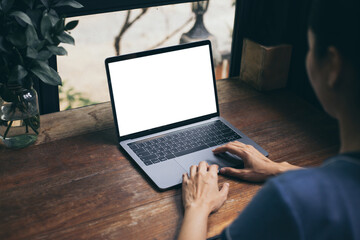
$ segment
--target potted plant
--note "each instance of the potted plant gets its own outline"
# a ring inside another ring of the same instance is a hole
[[[61,84],[61,79],[57,72],[48,65],[48,59],[54,55],[66,55],[67,51],[58,44],[63,43],[74,44],[74,39],[69,35],[69,31],[77,27],[78,21],[72,21],[66,24],[63,16],[59,16],[56,10],[60,7],[67,7],[82,8],[81,4],[73,0],[1,0],[0,7],[0,142],[8,147],[17,148],[28,146],[36,141],[39,130],[40,122],[38,106],[37,94],[33,87],[33,83],[35,79],[39,79],[45,83],[56,86]]]

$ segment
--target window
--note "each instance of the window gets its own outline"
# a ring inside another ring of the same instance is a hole
[[[65,8],[61,10],[61,14],[71,17],[77,17],[81,20],[79,28],[83,23],[81,18],[87,15],[94,16],[98,14],[119,12],[131,9],[139,9],[152,7],[156,9],[161,8],[161,6],[184,5],[184,3],[197,2],[193,0],[124,0],[120,1],[114,0],[103,0],[100,2],[96,0],[77,0],[86,7],[79,9],[73,9]],[[244,33],[244,27],[246,24],[246,5],[244,0],[224,0],[224,2],[231,2],[232,11],[235,12],[235,20],[227,26],[223,28],[228,30],[235,29],[233,33],[232,42],[228,43],[231,47],[231,52],[225,57],[231,61],[224,63],[229,65],[223,69],[227,69],[230,67],[229,77],[238,76],[241,56],[242,42],[242,37]],[[41,82],[35,82],[35,88],[38,90],[39,100],[40,113],[43,114],[59,111],[59,88],[57,87],[47,85]],[[65,86],[62,90],[62,94],[71,92],[78,97],[77,90],[75,89],[71,90],[71,85],[65,78]],[[205,14],[205,24],[209,31],[215,35],[219,32],[214,32],[213,28],[206,21],[207,16]],[[213,2],[221,2],[221,0],[210,0],[209,12],[218,10],[212,7]],[[57,69],[57,60],[55,57],[50,60],[50,65],[56,69]],[[83,102],[91,101],[89,96],[85,96]],[[81,41],[77,41],[77,47]],[[216,19],[222,17],[216,16]],[[215,25],[219,24],[219,20]],[[68,56],[69,62],[70,60],[70,56]],[[135,22],[133,29],[135,29]],[[169,41],[167,44],[171,45]],[[102,79],[105,81],[106,77]],[[79,29],[75,29],[74,32]]]
[[[57,58],[58,71],[63,80],[63,86],[59,88],[60,98],[60,110],[64,110],[91,104],[109,101],[108,90],[104,62],[106,57],[146,50],[178,44],[189,39],[182,35],[188,33],[191,29],[197,28],[194,34],[197,40],[200,31],[206,39],[206,30],[213,35],[209,39],[213,41],[216,67],[215,71],[217,79],[229,77],[229,66],[235,9],[233,0],[212,0],[208,2],[176,4],[156,7],[89,15],[69,18],[68,21],[79,20],[79,25],[73,30],[72,35],[75,39],[76,46],[65,46],[68,51],[68,56],[61,56]],[[205,29],[201,25],[201,14],[205,11],[203,18]]]

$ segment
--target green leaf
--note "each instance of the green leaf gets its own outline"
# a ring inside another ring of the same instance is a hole
[[[51,15],[55,17],[59,18],[59,16],[57,12],[53,9],[50,9],[48,13],[50,14],[48,15]]]
[[[24,67],[20,65],[16,65],[11,71],[9,81],[10,85],[12,83],[17,83],[21,84],[21,80],[27,76],[28,74],[28,73]]]
[[[26,57],[33,59],[37,59],[38,57],[38,51],[35,49],[31,47],[28,47],[26,53]]]
[[[50,53],[52,52],[46,50],[43,50],[39,52],[37,58],[39,60],[44,60],[42,61],[48,60],[52,55],[53,57],[53,53]]]
[[[59,35],[57,37],[58,40],[64,43],[71,44],[71,45],[75,45],[75,41],[73,37],[72,37],[68,34],[64,32]]]
[[[44,14],[41,21],[41,27],[40,25],[42,35],[46,38],[50,36],[50,32],[52,25],[49,15],[46,13],[44,13]]]
[[[14,32],[9,34],[6,38],[10,43],[17,47],[21,49],[26,47],[26,37],[23,31],[18,30]]]
[[[59,19],[58,22],[57,21],[54,27],[54,30],[55,34],[59,34],[63,32],[64,30],[64,21],[63,19]]]
[[[38,51],[40,51],[44,46],[46,42],[45,40],[39,40],[39,41],[35,43],[33,47]]]
[[[81,8],[84,6],[78,2],[74,0],[61,0],[53,6],[57,7],[64,6],[69,6],[75,8]]]
[[[25,32],[27,44],[29,46],[35,46],[39,41],[38,36],[34,27],[29,25],[26,30]]]
[[[23,0],[27,6],[31,9],[33,9],[34,5],[34,0]]]
[[[50,9],[48,13],[50,20],[53,26],[57,23],[60,19],[58,15],[54,9]]]
[[[5,40],[3,36],[0,36],[0,52],[2,52],[7,53],[8,51],[8,49],[6,49]]]
[[[27,14],[30,18],[31,19],[33,24],[35,28],[36,29],[40,31],[40,26],[42,14],[42,10],[38,9],[34,8],[36,9],[27,9],[26,14],[27,12]]]
[[[16,17],[17,21],[19,18],[20,20],[21,21],[27,24],[32,25],[33,25],[33,24],[29,16],[25,13],[21,11],[15,11],[11,13],[8,15]]]
[[[73,21],[72,21],[66,24],[65,29],[67,31],[69,31],[73,29],[77,26],[79,21],[77,20]]]
[[[41,0],[42,3],[48,10],[50,6],[50,1],[48,0]]]
[[[67,55],[67,52],[63,47],[49,46],[46,48],[51,52],[56,55]]]
[[[60,85],[61,85],[61,79],[57,72],[49,66],[46,62],[40,61],[36,61],[36,63],[34,66],[30,71],[42,81],[47,84],[55,86]]]
[[[9,11],[12,7],[15,1],[16,0],[1,0],[1,7],[2,9],[5,13]]]

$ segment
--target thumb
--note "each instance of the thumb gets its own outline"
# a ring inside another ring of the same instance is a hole
[[[225,201],[227,198],[227,197],[229,190],[229,183],[224,183],[220,191],[220,193],[224,198]]]
[[[245,176],[248,175],[250,171],[251,170],[245,169],[237,169],[229,167],[225,167],[221,169],[220,172],[222,174],[239,178],[243,179],[247,177]]]
[[[219,195],[216,196],[218,196],[215,203],[214,201],[214,205],[212,210],[211,211],[211,212],[215,212],[223,205],[227,198],[229,190],[229,183],[224,183],[220,191],[219,190]]]

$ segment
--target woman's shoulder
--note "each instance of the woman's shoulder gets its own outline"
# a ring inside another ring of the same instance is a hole
[[[306,168],[298,170],[293,171],[289,171],[281,175],[270,180],[274,182],[275,185],[280,185],[284,187],[292,187],[297,186],[301,188],[305,185],[306,188],[311,186],[318,187],[330,187],[330,183],[336,184],[336,182],[345,182],[354,181],[360,184],[360,152],[356,152],[352,153],[340,154],[327,159],[322,165],[318,167]]]
[[[360,209],[358,206],[358,199],[360,199],[360,154],[341,154],[328,159],[322,166],[288,172],[269,180],[267,184],[275,191],[279,193],[279,198],[291,211],[299,224],[306,228],[309,222],[320,227],[325,223],[335,228],[346,229],[350,231],[346,225],[349,221],[359,223],[360,225]]]

